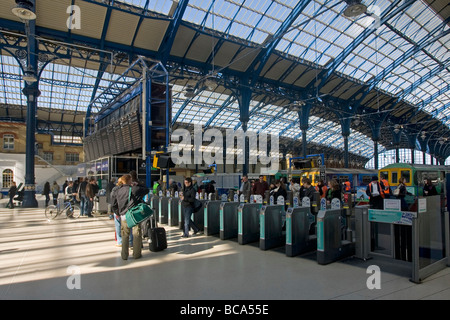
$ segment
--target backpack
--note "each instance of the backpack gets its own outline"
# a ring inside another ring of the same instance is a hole
[[[132,228],[150,217],[153,213],[153,211],[148,204],[142,202],[133,207],[128,209],[125,215],[126,221],[129,228]],[[129,193],[128,201],[130,204],[131,194],[131,190],[132,188],[130,186]]]

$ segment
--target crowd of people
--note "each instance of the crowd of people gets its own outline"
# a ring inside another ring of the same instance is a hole
[[[142,256],[142,237],[140,224],[130,229],[125,221],[125,215],[128,210],[143,201],[144,196],[151,191],[139,180],[135,171],[129,173],[122,176],[116,182],[113,178],[106,188],[107,201],[111,206],[112,214],[111,218],[114,219],[118,247],[121,247],[121,258],[127,261],[130,246],[133,250],[133,256],[136,260]],[[302,199],[307,196],[312,202],[314,193],[318,192],[321,198],[325,198],[329,204],[334,197],[340,199],[343,191],[350,187],[349,183],[341,186],[335,179],[328,181],[327,186],[321,179],[315,187],[311,185],[311,181],[307,177],[292,179],[287,185],[284,178],[278,179],[269,184],[261,174],[258,179],[251,181],[244,174],[239,192],[245,196],[248,201],[250,194],[265,196],[268,190],[276,205],[279,195],[286,199],[288,190],[293,191],[293,196]],[[189,238],[191,228],[194,236],[199,233],[200,229],[192,219],[196,198],[196,193],[203,189],[208,193],[215,193],[214,180],[199,187],[196,180],[186,176],[182,186],[172,179],[169,180],[168,190],[172,193],[178,192],[182,202],[184,227],[180,237]],[[72,181],[66,181],[62,187],[65,201],[75,201],[80,203],[81,216],[92,217],[93,201],[99,190],[96,179],[87,177]],[[365,192],[369,197],[369,205],[375,209],[383,209],[383,199],[390,198],[400,199],[402,212],[408,210],[408,206],[405,200],[406,195],[412,195],[407,191],[405,177],[400,178],[398,186],[393,193],[385,177],[381,174],[381,181],[375,175]],[[49,182],[45,183],[42,194],[45,195],[45,206],[49,205],[51,193],[56,206],[61,189],[55,180],[51,186]],[[423,190],[423,196],[430,196],[438,194],[430,179],[425,179]],[[12,182],[9,192],[10,200],[7,205],[14,209],[14,197],[17,193],[16,182]],[[167,191],[161,180],[155,182],[152,190],[152,194],[159,194],[159,191]]]
[[[284,176],[270,184],[265,180],[263,175],[260,175],[258,180],[249,181],[248,176],[244,175],[242,179],[242,183],[239,192],[245,195],[247,202],[251,194],[252,195],[260,195],[264,198],[266,194],[266,191],[269,191],[269,196],[273,196],[274,200],[274,204],[277,204],[278,197],[282,195],[285,200],[287,197],[287,191],[293,191],[293,197],[300,199],[307,197],[312,201],[314,192],[319,192],[320,198],[326,198],[328,205],[333,198],[340,198],[344,189],[341,186],[336,179],[331,179],[326,185],[323,180],[319,180],[317,186],[312,186],[311,180],[306,177],[291,179],[289,183],[286,183]]]

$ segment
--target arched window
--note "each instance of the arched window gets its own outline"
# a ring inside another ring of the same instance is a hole
[[[13,182],[14,175],[13,171],[10,169],[5,169],[2,174],[2,184],[3,188],[10,188],[11,184],[12,180]]]

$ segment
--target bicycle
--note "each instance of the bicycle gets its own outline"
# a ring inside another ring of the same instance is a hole
[[[81,212],[81,210],[79,206],[72,204],[72,201],[68,200],[70,201],[65,201],[63,204],[64,208],[63,206],[62,210],[60,204],[56,205],[50,205],[46,207],[45,211],[45,215],[48,221],[55,219],[58,216],[63,212],[67,213],[66,214],[66,218],[69,218],[76,219],[80,216]]]

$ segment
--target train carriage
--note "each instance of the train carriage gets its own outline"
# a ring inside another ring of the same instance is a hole
[[[406,181],[405,184],[408,192],[413,195],[407,195],[405,199],[409,205],[411,210],[415,210],[417,205],[415,199],[419,196],[423,196],[424,180],[430,178],[438,193],[443,195],[442,206],[449,205],[445,203],[445,198],[450,199],[449,194],[450,188],[446,188],[446,184],[450,179],[450,166],[441,166],[431,165],[415,164],[395,163],[386,166],[379,170],[379,176],[383,175],[388,181],[392,191],[396,189],[399,183],[399,178],[404,177]]]

